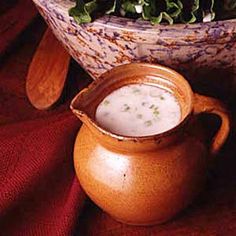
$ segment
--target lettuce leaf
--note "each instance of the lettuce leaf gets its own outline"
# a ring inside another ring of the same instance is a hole
[[[83,0],[77,0],[76,2],[76,6],[70,9],[69,11],[69,15],[72,16],[73,16],[74,20],[79,24],[92,22],[90,21],[92,20],[90,15],[86,8],[85,4]]]
[[[178,23],[208,22],[217,19],[226,19],[236,17],[236,0],[76,0],[75,6],[69,10],[69,15],[73,17],[78,24],[88,23],[105,14],[111,14],[119,16],[137,19],[138,18],[149,21],[153,24],[157,24],[165,22],[169,24]]]
[[[215,13],[213,7],[214,9],[214,0],[210,0],[208,1],[204,1],[203,3],[202,10],[202,14],[203,22],[207,22],[212,21],[215,17]]]

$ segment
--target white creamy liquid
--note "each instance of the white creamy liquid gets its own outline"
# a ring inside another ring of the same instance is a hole
[[[114,91],[110,94],[98,105],[95,117],[98,124],[113,133],[126,136],[147,136],[161,133],[175,127],[180,122],[181,116],[180,107],[175,97],[169,92],[161,88],[154,86],[142,84],[133,84],[124,86]]]

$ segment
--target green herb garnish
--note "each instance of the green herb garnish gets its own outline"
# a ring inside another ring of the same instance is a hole
[[[106,100],[102,103],[106,106],[110,104],[111,103],[107,100]]]
[[[137,118],[140,119],[142,119],[143,115],[141,114],[137,114]]]
[[[110,113],[108,112],[104,112],[103,115],[105,117],[109,116]]]
[[[152,121],[150,120],[147,121],[146,122],[145,120],[144,125],[148,127],[152,126]]]
[[[160,113],[158,110],[154,110],[153,113],[154,116],[158,116]]]
[[[129,111],[131,109],[130,106],[129,106],[126,104],[124,104],[124,109],[121,111],[125,112]]]
[[[140,94],[141,92],[141,90],[136,88],[134,88],[133,91],[134,94]]]

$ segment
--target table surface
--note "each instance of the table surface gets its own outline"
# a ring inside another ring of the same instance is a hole
[[[231,136],[220,155],[216,157],[215,161],[209,172],[208,182],[205,190],[194,203],[175,218],[166,224],[148,227],[141,227],[129,226],[116,222],[108,215],[102,211],[92,203],[88,202],[80,216],[76,230],[76,235],[94,235],[98,236],[113,235],[127,235],[131,236],[146,235],[222,235],[236,235],[236,146],[234,143],[235,135],[233,131]],[[62,98],[59,103],[54,109],[47,111],[39,111],[33,108],[26,97],[25,88],[25,80],[29,64],[46,27],[45,24],[39,16],[6,52],[0,59],[0,124],[3,125],[9,123],[33,119],[37,117],[47,117],[67,110],[72,97],[82,88],[89,84],[92,80],[73,60],[71,63],[66,86]]]

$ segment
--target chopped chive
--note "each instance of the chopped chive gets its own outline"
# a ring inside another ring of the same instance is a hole
[[[156,106],[153,104],[148,108],[152,109]]]
[[[160,96],[160,99],[162,100],[166,99],[162,96]]]
[[[147,104],[147,102],[142,102],[142,106],[148,105]]]
[[[147,121],[146,122],[145,120],[144,125],[148,127],[152,126],[152,121],[150,120]]]
[[[137,118],[140,119],[142,119],[143,115],[141,114],[137,114]]]
[[[134,94],[140,94],[141,92],[141,90],[136,88],[134,88],[133,91]]]
[[[106,100],[102,103],[106,106],[110,104],[111,103],[107,100]]]
[[[124,104],[124,109],[121,111],[125,112],[130,110],[131,109],[130,106],[129,106],[126,104]]]
[[[158,110],[154,110],[153,113],[154,116],[158,116],[160,114]]]
[[[109,116],[110,113],[108,112],[104,112],[103,115],[105,117]]]

